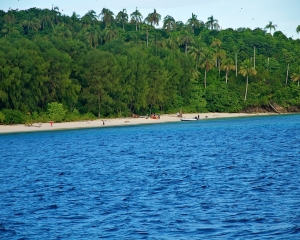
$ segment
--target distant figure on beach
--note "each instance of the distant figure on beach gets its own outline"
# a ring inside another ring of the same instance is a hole
[[[53,122],[53,121],[50,121],[50,125],[52,128]]]
[[[101,121],[103,121],[103,125],[105,125],[104,120]]]
[[[199,113],[198,115],[198,121],[200,118]]]

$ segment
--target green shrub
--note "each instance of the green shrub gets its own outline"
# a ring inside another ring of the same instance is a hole
[[[93,114],[91,113],[87,113],[81,116],[81,120],[94,120],[98,118]]]
[[[58,122],[62,122],[64,119],[67,111],[64,109],[63,104],[55,102],[53,102],[48,104],[48,114],[51,121]]]
[[[3,109],[2,112],[4,115],[4,119],[3,123],[6,124],[20,124],[25,123],[26,119],[26,115],[21,112],[22,111],[17,110],[7,109]]]
[[[0,122],[2,125],[5,121],[5,116],[1,111],[0,113]]]
[[[71,112],[67,112],[66,116],[65,117],[65,121],[69,122],[72,121],[77,121],[81,119],[81,117],[79,112],[76,108]]]

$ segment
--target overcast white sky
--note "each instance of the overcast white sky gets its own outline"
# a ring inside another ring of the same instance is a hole
[[[193,13],[197,15],[198,19],[206,22],[211,15],[218,20],[222,29],[231,28],[236,29],[240,27],[247,27],[254,29],[258,27],[263,29],[270,21],[277,25],[277,29],[283,32],[287,37],[300,38],[300,34],[295,33],[297,26],[300,25],[300,0],[150,0],[84,0],[0,0],[0,9],[8,12],[9,8],[22,10],[35,7],[42,9],[46,8],[51,9],[52,5],[58,7],[63,14],[70,16],[74,11],[81,16],[82,16],[90,10],[94,10],[98,15],[104,7],[111,10],[115,15],[124,8],[130,16],[137,6],[144,18],[155,9],[163,18],[167,15],[173,16],[176,21],[181,21],[186,23]]]

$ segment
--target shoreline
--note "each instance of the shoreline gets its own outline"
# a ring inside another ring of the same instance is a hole
[[[195,118],[199,113],[188,113],[190,114],[185,114],[181,117],[179,117],[175,114],[169,114],[161,115],[160,119],[142,118],[122,118],[104,119],[100,119],[88,121],[67,122],[59,123],[53,123],[51,127],[50,122],[46,123],[35,123],[30,126],[26,126],[25,124],[7,125],[0,125],[0,135],[3,134],[17,133],[50,131],[63,130],[85,129],[94,128],[100,128],[120,126],[128,126],[146,124],[154,124],[172,122],[180,122],[182,118]],[[230,118],[243,117],[260,116],[279,115],[275,113],[201,113],[199,121],[220,118]]]

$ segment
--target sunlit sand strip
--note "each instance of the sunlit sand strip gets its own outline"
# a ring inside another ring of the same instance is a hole
[[[62,130],[73,129],[96,128],[104,127],[123,126],[129,125],[150,124],[172,122],[176,122],[180,121],[181,117],[179,117],[175,114],[167,114],[162,116],[161,114],[160,119],[154,119],[142,117],[138,118],[125,118],[103,119],[88,121],[72,122],[56,123],[54,122],[51,127],[50,121],[49,123],[35,123],[29,126],[23,124],[13,125],[0,125],[0,134],[3,133],[31,132],[45,131]],[[265,115],[272,115],[272,113],[246,114],[248,113],[199,113],[200,120],[219,118],[242,117],[254,116]],[[193,114],[183,114],[182,118],[186,118],[188,119],[198,117],[198,112]]]

